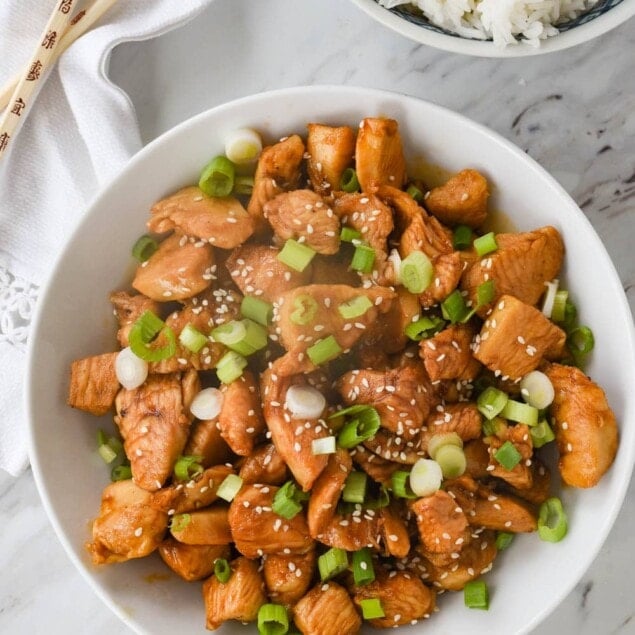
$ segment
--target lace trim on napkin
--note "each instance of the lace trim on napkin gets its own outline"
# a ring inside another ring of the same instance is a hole
[[[39,292],[39,287],[24,279],[14,275],[5,268],[0,265],[0,343],[7,342],[22,350],[25,349],[31,320]]]

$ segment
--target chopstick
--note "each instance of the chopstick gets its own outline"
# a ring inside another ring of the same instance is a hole
[[[95,0],[84,10],[71,19],[72,10],[75,0],[56,0],[56,6],[42,35],[39,44],[28,65],[22,72],[15,75],[0,91],[0,111],[10,104],[0,122],[0,159],[5,152],[10,142],[17,134],[19,125],[26,117],[28,110],[33,103],[40,80],[65,50],[99,20],[102,15],[119,0]]]

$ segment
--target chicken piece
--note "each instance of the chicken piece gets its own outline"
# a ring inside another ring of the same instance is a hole
[[[308,590],[314,575],[316,566],[316,554],[314,549],[305,554],[299,555],[269,555],[264,561],[263,573],[268,594],[273,602],[289,607],[293,606]]]
[[[414,624],[420,619],[430,617],[435,608],[435,593],[418,578],[405,571],[393,571],[390,575],[377,567],[376,572],[377,577],[374,581],[363,586],[355,586],[353,596],[353,601],[361,610],[361,601],[365,599],[379,598],[385,617],[369,620],[369,624],[376,628],[394,628],[401,625]]]
[[[459,403],[438,406],[436,411],[433,411],[426,421],[426,428],[421,435],[421,449],[427,452],[430,439],[435,435],[455,432],[465,442],[477,439],[481,436],[482,426],[482,417],[475,404],[471,403]]]
[[[134,483],[149,491],[155,491],[161,488],[171,474],[175,463],[184,448],[188,435],[191,418],[188,407],[192,394],[198,391],[198,377],[195,371],[188,371],[182,378],[178,375],[150,375],[144,384],[132,390],[122,389],[117,395],[115,402],[117,414],[114,419],[124,440],[124,448],[127,456],[130,460]]]
[[[554,324],[537,309],[510,295],[503,295],[484,323],[473,350],[474,357],[497,375],[507,379],[517,380],[538,367],[543,359],[556,359],[561,358],[566,339],[566,333]]]
[[[185,235],[173,234],[161,242],[156,252],[146,261],[140,264],[135,274],[132,285],[136,290],[148,297],[159,302],[180,301],[200,293],[209,286],[213,275],[211,271],[214,265],[214,253],[210,245],[201,241],[191,243]]]
[[[457,324],[450,326],[428,339],[421,341],[419,354],[423,361],[428,375],[432,381],[444,379],[472,380],[479,375],[481,365],[472,355],[471,344],[476,331],[470,324]]]
[[[407,178],[405,157],[404,157],[398,122],[392,119],[382,118],[365,118],[360,124],[356,144],[355,155],[357,176],[363,192],[370,192],[372,186],[388,184],[400,189],[405,183]]]
[[[122,348],[129,346],[128,335],[132,326],[143,313],[148,310],[158,315],[160,313],[159,304],[153,300],[141,294],[131,295],[124,291],[110,293],[110,301],[114,307],[115,315],[119,323],[119,328],[117,334],[117,339]]]
[[[307,149],[308,155],[307,171],[313,189],[322,196],[327,196],[341,189],[341,179],[344,172],[353,163],[355,148],[355,134],[349,126],[332,127],[321,124],[308,123]]]
[[[392,474],[396,471],[404,469],[402,464],[383,458],[359,444],[350,454],[354,462],[375,481],[385,486],[390,486]]]
[[[547,466],[541,463],[540,460],[534,457],[531,466],[531,478],[532,484],[529,489],[518,489],[507,484],[502,484],[503,491],[507,492],[532,504],[538,506],[550,497],[551,483],[550,471]]]
[[[254,177],[254,188],[247,209],[255,224],[255,233],[262,234],[268,226],[263,214],[263,208],[264,204],[282,192],[296,189],[299,183],[301,175],[301,166],[305,150],[303,140],[297,135],[292,135],[275,144],[264,148],[259,158]]]
[[[457,554],[459,558],[453,559],[449,562],[438,560],[435,554],[423,554],[428,557],[424,561],[426,568],[426,579],[436,587],[448,590],[459,591],[463,589],[466,583],[479,577],[489,571],[497,554],[495,543],[495,534],[491,531],[483,531],[474,538]]]
[[[426,196],[424,203],[428,211],[436,216],[443,223],[451,226],[463,224],[475,229],[483,224],[487,216],[487,206],[489,195],[488,184],[486,178],[474,169],[466,169],[453,176],[444,184],[431,190]]]
[[[564,482],[571,486],[583,488],[595,486],[614,461],[618,444],[618,432],[615,416],[608,403],[604,391],[581,371],[575,367],[552,364],[545,371],[554,386],[555,397],[550,409],[556,440],[560,454],[559,469]]]
[[[104,415],[111,409],[120,386],[115,371],[115,359],[119,353],[107,353],[73,361],[71,365],[68,405],[98,416]]]
[[[312,269],[310,264],[303,272],[298,272],[282,263],[277,257],[280,252],[277,248],[264,245],[256,245],[250,244],[237,247],[226,261],[226,266],[236,284],[244,295],[257,297],[268,302],[274,302],[281,295],[299,286],[307,284],[311,278]]]
[[[485,479],[489,474],[487,470],[490,458],[487,445],[479,438],[464,444],[463,449],[467,464],[465,473],[475,479]]]
[[[326,256],[318,254],[314,257],[305,272],[310,269],[311,273],[310,283],[319,285],[326,284],[343,284],[352,287],[359,287],[362,281],[362,279],[357,271],[349,268],[351,257],[347,250],[342,250],[334,256]]]
[[[411,511],[415,514],[421,542],[427,552],[443,554],[459,552],[469,534],[468,521],[462,508],[458,506],[456,501],[446,491],[439,490],[432,495],[420,498],[410,504]]]
[[[206,629],[215,630],[221,626],[224,621],[231,620],[237,620],[244,623],[255,621],[261,606],[267,602],[263,579],[259,569],[258,563],[243,557],[239,557],[230,563],[232,572],[229,580],[225,583],[220,582],[215,576],[211,576],[203,584],[202,589],[206,612]]]
[[[228,508],[223,504],[218,504],[207,508],[173,516],[170,531],[173,537],[180,542],[191,545],[228,545],[233,541],[228,519]]]
[[[260,403],[260,397],[253,374],[249,371],[245,371],[235,382],[221,385],[221,391],[224,396],[222,407],[218,419],[221,435],[233,452],[241,456],[247,456],[251,454],[258,439],[265,432],[265,424]]]
[[[463,266],[459,252],[453,252],[446,254],[442,254],[434,258],[432,261],[434,269],[434,276],[431,284],[419,297],[421,305],[425,308],[429,308],[441,302],[455,290],[460,282]]]
[[[477,287],[487,280],[495,280],[495,304],[502,295],[511,295],[532,306],[536,304],[545,290],[545,282],[552,280],[559,272],[563,262],[564,246],[559,232],[550,225],[530,232],[518,233],[503,233],[495,235],[498,249],[480,259],[476,259],[463,273],[460,288],[468,292],[468,298],[476,307],[477,303]],[[482,318],[492,305],[481,306],[477,312]]]
[[[151,218],[147,224],[150,231],[161,233],[176,229],[179,234],[197,238],[210,244],[225,249],[231,249],[245,242],[254,232],[254,222],[237,198],[231,196],[223,197],[208,197],[196,185],[179,190],[174,194],[156,203],[151,209]]]
[[[153,505],[158,508],[169,513],[170,515],[184,513],[207,507],[217,500],[217,489],[223,481],[229,474],[233,474],[233,469],[225,465],[217,465],[203,471],[198,477],[193,478],[185,484],[178,483],[162,489],[155,493],[153,500]]]
[[[229,546],[219,545],[189,545],[181,543],[173,538],[168,538],[159,546],[158,550],[162,559],[169,568],[186,581],[197,581],[208,577],[213,573],[216,560],[229,558],[231,552]]]
[[[533,486],[533,472],[531,468],[533,451],[533,445],[529,428],[525,423],[504,427],[498,436],[489,436],[484,439],[490,455],[490,463],[488,470],[490,476],[498,477],[517,489],[528,490]],[[519,453],[521,458],[517,465],[512,469],[508,470],[496,460],[495,455],[502,445],[509,441]]]
[[[293,384],[302,384],[305,380],[300,375],[292,378],[278,376],[275,362],[273,367],[264,372],[261,379],[261,396],[263,400],[263,413],[274,444],[278,453],[304,491],[309,491],[327,463],[328,455],[314,455],[312,449],[312,442],[316,439],[330,436],[330,430],[322,420],[313,420],[293,419],[285,405],[287,389]]]
[[[263,205],[263,215],[270,223],[278,240],[283,242],[289,239],[294,239],[307,245],[318,253],[329,255],[337,253],[339,249],[340,235],[339,220],[332,210],[324,201],[320,195],[310,190],[296,190],[282,193]]]
[[[344,374],[337,380],[337,387],[346,405],[364,404],[374,407],[380,416],[382,426],[395,434],[409,439],[414,433],[419,431],[429,412],[430,404],[427,387],[429,383],[421,363],[414,363],[387,371],[354,370]]]
[[[310,536],[305,515],[301,512],[288,521],[272,511],[272,505],[274,497],[279,488],[274,486],[256,484],[252,485],[244,484],[232,502],[229,511],[229,522],[236,549],[248,558],[255,558],[264,554],[305,554],[312,548],[314,543]]]
[[[387,555],[399,558],[406,557],[410,550],[411,545],[407,527],[394,505],[379,509],[381,533]]]
[[[472,526],[514,533],[526,533],[535,531],[537,527],[537,520],[535,511],[532,505],[521,499],[510,495],[485,493],[480,489],[479,494],[474,500],[474,506],[467,516]]]
[[[271,485],[281,485],[288,480],[289,476],[286,464],[277,451],[274,444],[270,443],[256,448],[250,456],[246,457],[240,468],[239,475],[244,483],[252,484],[257,483]]]
[[[406,430],[404,436],[395,435],[384,428],[380,428],[374,436],[363,442],[364,447],[385,459],[407,465],[413,465],[419,459],[425,456],[425,452],[421,450],[421,437],[420,430],[414,428]]]
[[[168,523],[168,514],[151,507],[152,494],[134,484],[133,480],[124,480],[109,484],[103,491],[99,516],[93,523],[92,532],[93,542],[85,544],[94,564],[114,563],[147,556],[157,548],[163,539]]]
[[[472,400],[474,391],[474,384],[469,380],[438,380],[433,383],[432,402],[434,406],[438,405],[465,402]]]
[[[304,635],[356,635],[363,624],[346,589],[332,581],[325,584],[318,584],[309,591],[296,605],[294,609],[294,620],[297,627]]]
[[[190,434],[183,452],[187,456],[198,456],[202,457],[200,462],[204,467],[208,467],[222,464],[228,462],[232,456],[232,452],[222,437],[219,429],[217,425],[217,419],[212,420],[197,421],[192,424]]]

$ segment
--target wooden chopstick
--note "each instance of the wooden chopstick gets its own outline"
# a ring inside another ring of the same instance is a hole
[[[94,0],[86,9],[81,11],[71,20],[72,8],[75,0],[56,0],[56,6],[42,35],[38,46],[30,62],[24,71],[15,75],[0,91],[0,110],[11,104],[0,121],[0,159],[5,152],[12,139],[17,134],[19,126],[26,116],[29,108],[33,101],[40,80],[63,52],[101,18],[118,0]]]

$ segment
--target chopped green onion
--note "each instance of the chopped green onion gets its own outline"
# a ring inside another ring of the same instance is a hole
[[[136,356],[148,362],[155,362],[164,360],[173,356],[176,351],[176,339],[173,330],[168,326],[156,315],[152,311],[146,310],[137,320],[133,325],[129,334],[129,344],[132,351]],[[158,348],[154,348],[149,345],[159,337],[163,337],[167,342],[165,346]]]
[[[264,604],[258,609],[257,624],[259,635],[287,635],[289,628],[289,624],[287,611],[284,606],[277,604]]]
[[[262,150],[262,139],[260,135],[256,130],[249,128],[240,128],[230,132],[226,137],[224,145],[225,153],[228,159],[237,164],[247,164],[253,162],[260,154]]]
[[[105,463],[109,464],[113,462],[117,457],[117,453],[107,444],[99,445],[98,452]]]
[[[179,456],[174,466],[174,474],[177,479],[181,481],[187,481],[203,472],[203,467],[201,463],[203,456],[190,455],[188,456]]]
[[[406,258],[402,260],[399,274],[400,282],[406,287],[408,291],[414,294],[419,294],[426,290],[432,281],[434,268],[430,260],[422,251],[412,251]]]
[[[362,610],[363,618],[368,620],[381,618],[385,617],[385,615],[381,602],[380,598],[369,598],[360,600],[360,606]]]
[[[406,193],[414,199],[417,203],[421,203],[424,199],[424,195],[422,191],[414,184],[410,184],[407,188]]]
[[[456,250],[463,250],[467,248],[471,245],[472,241],[472,229],[465,225],[458,225],[453,232],[453,248]]]
[[[477,305],[479,308],[486,305],[490,303],[494,300],[496,291],[495,290],[495,282],[493,279],[482,283],[477,288]]]
[[[193,353],[198,353],[208,341],[208,338],[191,324],[187,324],[183,329],[179,335],[179,339],[180,343]]]
[[[460,436],[455,432],[448,432],[446,433],[439,433],[432,436],[428,442],[427,450],[428,454],[431,458],[436,460],[436,454],[440,448],[446,445],[453,445],[462,448],[463,446],[463,442]]]
[[[297,325],[306,325],[313,321],[318,309],[318,303],[313,297],[307,294],[299,294],[294,298],[293,305],[295,309],[291,314],[290,317],[291,322]]]
[[[466,607],[476,609],[488,610],[489,606],[489,597],[488,588],[485,582],[480,580],[474,580],[467,582],[464,588],[464,602]]]
[[[514,534],[507,532],[498,532],[495,542],[496,547],[498,551],[502,551],[506,549],[512,542],[514,538]]]
[[[373,304],[366,295],[361,295],[355,297],[348,301],[343,303],[338,306],[338,311],[343,318],[348,320],[359,317],[365,314],[373,305]]]
[[[500,413],[502,417],[508,420],[524,423],[527,425],[532,426],[536,425],[538,421],[538,409],[534,407],[524,403],[510,399],[508,399],[504,407]]]
[[[440,466],[435,460],[420,458],[414,464],[410,473],[410,485],[414,493],[420,496],[428,496],[439,490],[443,479],[443,474]]]
[[[530,433],[532,440],[533,448],[539,448],[554,440],[555,439],[555,435],[552,429],[549,425],[547,421],[543,419],[535,426],[530,429]]]
[[[307,354],[312,363],[317,366],[334,359],[339,356],[342,350],[334,336],[331,335],[321,340],[320,340],[307,349]]]
[[[214,563],[214,574],[219,581],[224,584],[228,582],[232,574],[232,571],[230,565],[226,559],[222,558],[218,558]]]
[[[497,436],[502,433],[506,430],[507,426],[506,422],[502,419],[498,417],[495,417],[491,420],[484,420],[482,424],[482,428],[483,436]]]
[[[360,185],[355,169],[351,168],[347,168],[343,173],[340,182],[340,189],[345,192],[349,193],[353,193],[359,191]]]
[[[341,230],[340,236],[340,240],[344,242],[349,242],[353,243],[354,241],[358,241],[362,239],[362,234],[358,231],[350,227],[344,226]]]
[[[312,454],[315,455],[328,454],[332,454],[336,452],[336,438],[332,436],[322,438],[314,439],[312,442]]]
[[[446,323],[440,318],[436,316],[426,317],[421,318],[414,322],[412,322],[405,327],[404,332],[407,337],[414,341],[419,341],[431,337],[442,330]]]
[[[340,431],[338,437],[338,443],[340,447],[347,448],[352,448],[361,443],[375,436],[380,426],[381,421],[377,410],[370,406],[361,405],[348,408],[338,412],[330,417],[352,415],[356,416],[347,422]]]
[[[128,480],[132,478],[132,473],[130,464],[123,464],[113,467],[111,474],[111,481],[115,482],[123,480]]]
[[[145,262],[158,250],[158,242],[148,235],[142,235],[135,243],[132,249],[132,256],[140,262]]]
[[[457,478],[465,472],[467,465],[466,458],[462,448],[456,445],[451,444],[447,444],[442,446],[437,450],[435,458],[440,467],[444,478],[450,479]]]
[[[265,327],[271,324],[273,313],[273,306],[272,304],[254,296],[244,296],[241,302],[241,315]]]
[[[473,245],[479,257],[481,257],[498,249],[498,246],[495,237],[494,232],[491,232],[479,237],[474,240]]]
[[[268,334],[266,328],[255,322],[246,318],[240,321],[235,320],[221,325],[212,330],[211,335],[215,341],[222,343],[233,351],[244,356],[250,355],[267,346],[268,338]]]
[[[528,373],[521,379],[520,383],[521,395],[526,403],[540,410],[547,408],[552,403],[555,396],[555,391],[552,383],[546,374],[540,371],[535,370]]]
[[[477,400],[477,408],[486,418],[490,420],[499,415],[503,410],[509,398],[506,393],[492,386],[489,386],[480,394]]]
[[[564,330],[568,333],[573,329],[577,318],[577,308],[571,299],[567,299],[565,303],[565,314],[562,327],[563,326]]]
[[[219,486],[216,493],[218,497],[228,502],[232,501],[241,489],[243,484],[243,479],[235,474],[228,474]]]
[[[251,176],[236,176],[234,182],[233,193],[239,195],[251,195],[253,191],[254,187],[254,178]]]
[[[365,547],[360,550],[353,553],[352,556],[352,569],[355,585],[362,586],[368,584],[376,579],[373,564],[371,550],[367,547]]]
[[[541,540],[551,542],[559,542],[566,534],[568,530],[567,517],[564,511],[561,500],[556,497],[552,497],[542,503],[539,510],[538,523],[538,533]]]
[[[97,431],[97,446],[99,447],[108,443],[108,437],[106,433],[103,429],[99,428]]]
[[[522,456],[515,446],[510,441],[506,441],[494,454],[494,458],[507,470],[510,471],[514,469],[522,459]]]
[[[564,290],[559,290],[555,295],[554,301],[551,314],[551,319],[556,322],[562,322],[565,320],[566,306],[568,298],[568,291]]]
[[[555,297],[558,289],[559,282],[558,278],[551,281],[545,282],[547,289],[544,295],[542,306],[542,312],[547,318],[551,318],[553,310],[553,306],[555,301]]]
[[[567,343],[571,351],[575,355],[581,354],[585,355],[592,351],[594,347],[594,338],[592,330],[586,326],[580,326],[570,331],[567,338]]]
[[[234,187],[235,171],[235,167],[233,163],[224,156],[217,156],[206,165],[201,173],[198,185],[201,190],[208,196],[213,197],[225,197],[230,195]]]
[[[318,557],[318,567],[320,575],[322,581],[326,581],[332,578],[346,570],[348,566],[348,560],[347,553],[345,550],[338,548],[332,548]]]
[[[294,518],[302,509],[301,502],[306,499],[306,495],[298,489],[293,481],[288,481],[275,493],[272,505],[272,510],[277,514],[288,520]]]
[[[374,510],[384,508],[390,504],[390,497],[388,491],[382,484],[379,488],[379,492],[377,498],[368,498],[364,505],[364,508]]]
[[[391,488],[394,496],[401,498],[405,498],[410,499],[417,498],[417,496],[412,490],[409,484],[410,473],[406,471],[398,470],[391,474]]]
[[[356,471],[352,471],[348,476],[345,482],[344,488],[342,492],[342,498],[345,502],[356,503],[363,503],[366,495],[367,482],[368,478],[365,472]]]
[[[123,450],[123,446],[120,440],[113,436],[108,437],[104,430],[98,428],[97,435],[98,452],[105,463],[110,464],[120,456],[124,454]]]
[[[350,265],[352,269],[364,273],[371,273],[375,259],[375,250],[366,245],[357,245]]]
[[[187,513],[183,513],[181,514],[177,514],[173,516],[170,527],[173,532],[179,533],[183,531],[187,527],[191,521],[191,515]]]
[[[316,253],[313,249],[292,239],[288,239],[282,249],[277,256],[278,260],[295,270],[300,272],[304,271],[314,257]]]
[[[442,314],[444,318],[454,324],[463,320],[469,312],[464,299],[460,291],[457,289],[450,294],[441,304]]]

